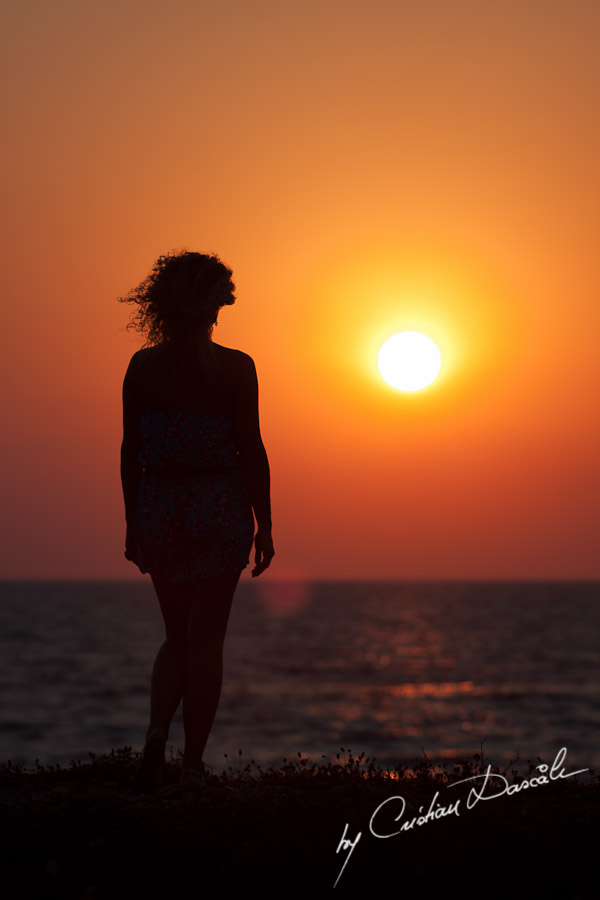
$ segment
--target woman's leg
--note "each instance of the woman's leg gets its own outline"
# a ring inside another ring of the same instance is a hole
[[[162,734],[162,739],[166,742],[171,721],[182,699],[184,686],[186,645],[190,610],[192,599],[196,592],[194,584],[176,584],[159,580],[151,576],[154,587],[158,597],[165,625],[166,639],[159,649],[153,668],[151,683],[151,712],[147,738],[152,736],[158,739]]]
[[[199,584],[190,609],[185,660],[185,672],[183,694],[183,716],[185,736],[184,766],[188,768],[201,768],[205,748],[215,716],[221,693],[223,666],[223,648],[233,597],[241,572],[231,575],[204,580]]]
[[[170,723],[182,697],[185,672],[185,655],[189,614],[193,592],[189,585],[179,585],[160,581],[151,576],[159,600],[165,624],[166,639],[159,649],[153,668],[151,683],[151,715],[142,758],[130,783],[134,789],[150,789],[158,786],[164,779],[164,754]]]

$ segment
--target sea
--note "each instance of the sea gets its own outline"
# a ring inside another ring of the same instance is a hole
[[[565,747],[567,766],[600,770],[600,583],[558,582],[286,582],[263,578],[240,582],[235,596],[225,647],[223,692],[204,760],[216,773],[249,765],[265,768],[304,758],[319,764],[361,756],[387,768],[408,767],[424,761],[442,765],[480,753],[492,764],[552,762]],[[0,691],[2,696],[0,762],[65,766],[127,746],[140,751],[149,721],[149,690],[153,660],[165,636],[159,606],[149,576],[147,581],[0,581]],[[185,744],[180,706],[171,726],[167,750],[175,757]]]

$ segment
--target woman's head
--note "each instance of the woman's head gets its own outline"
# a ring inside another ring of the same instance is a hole
[[[232,280],[232,271],[215,255],[207,255],[194,252],[184,251],[161,256],[157,260],[149,276],[124,297],[119,298],[120,302],[131,302],[137,304],[137,309],[132,315],[130,326],[147,334],[147,344],[170,343],[182,346],[209,340],[220,308],[235,303],[235,286]]]

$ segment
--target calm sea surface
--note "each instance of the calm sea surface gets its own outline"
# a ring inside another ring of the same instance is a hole
[[[382,764],[410,763],[422,758],[421,747],[432,760],[478,753],[482,739],[490,762],[501,764],[517,754],[523,759],[551,761],[562,746],[568,748],[567,762],[600,769],[600,583],[451,583],[282,583],[263,577],[263,582],[241,582],[235,598],[226,645],[223,695],[205,758],[218,771],[239,760],[278,765],[301,752],[317,762],[344,749],[374,757]],[[150,672],[164,633],[158,604],[149,579],[145,582],[0,582],[0,688],[3,699],[0,727],[0,761],[69,765],[70,761],[124,746],[140,749],[148,722]],[[175,750],[184,747],[181,709],[173,722],[168,744]]]

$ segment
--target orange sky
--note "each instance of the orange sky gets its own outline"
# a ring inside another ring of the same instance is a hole
[[[584,0],[479,0],[244,2],[23,1],[4,9],[4,209],[3,261],[5,426],[1,454],[5,508],[0,577],[145,578],[123,557],[124,515],[119,476],[122,377],[140,338],[125,331],[128,309],[115,300],[146,275],[159,253],[184,248],[217,253],[234,269],[238,301],[223,312],[214,339],[252,354],[259,372],[263,434],[271,462],[276,560],[266,578],[598,578],[599,440],[598,109],[600,4]],[[436,385],[413,395],[384,385],[374,368],[377,349],[388,335],[403,329],[423,330],[438,342],[445,362]]]

